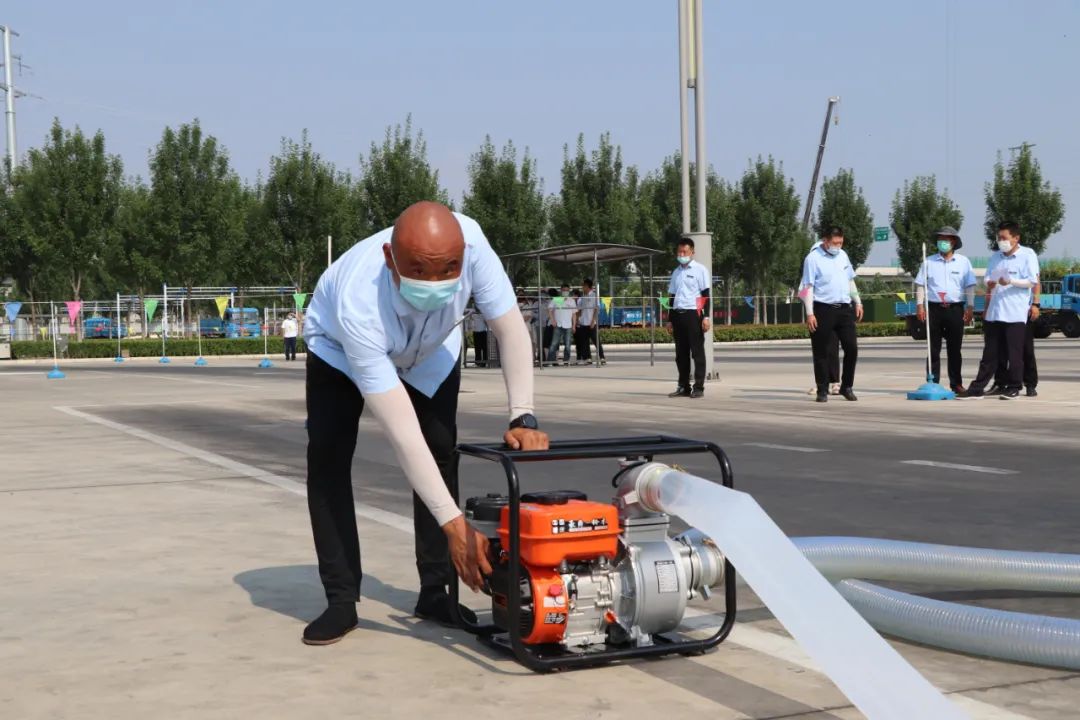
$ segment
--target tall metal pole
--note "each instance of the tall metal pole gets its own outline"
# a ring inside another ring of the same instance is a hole
[[[11,34],[19,35],[6,26],[0,26],[3,36],[4,70],[6,97],[6,111],[7,155],[10,169],[14,170],[17,164],[15,125],[15,110],[14,106],[15,94],[15,89],[13,85],[12,69]]]
[[[703,54],[703,27],[702,12],[704,0],[694,0],[695,5],[694,16],[694,46],[695,56],[693,65],[696,75],[693,79],[694,87],[695,113],[696,179],[696,228],[698,233],[706,233],[706,181],[708,164],[706,154],[705,109],[705,70]],[[711,274],[711,262],[706,262],[699,257],[699,261],[706,265]],[[709,260],[711,261],[711,243],[709,249]]]
[[[678,0],[679,48],[680,145],[681,199],[681,231],[685,234],[691,232],[691,218],[689,156],[690,152],[688,95],[689,81],[689,54],[690,32],[689,3],[695,0]]]
[[[829,98],[825,119],[811,182],[804,214],[803,223],[803,229],[809,228],[815,194],[824,152],[825,150],[830,121],[834,105],[841,99],[837,96]]]

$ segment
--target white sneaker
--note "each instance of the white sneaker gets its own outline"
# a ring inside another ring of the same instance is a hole
[[[829,392],[830,395],[840,395],[840,387],[839,383],[835,383],[830,385]]]

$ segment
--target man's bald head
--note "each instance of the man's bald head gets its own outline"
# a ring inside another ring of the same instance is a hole
[[[399,216],[394,225],[391,242],[384,245],[384,253],[387,265],[394,274],[396,282],[399,274],[419,280],[446,280],[459,277],[462,270],[465,241],[459,222],[445,205],[429,201],[421,201],[410,206]]]

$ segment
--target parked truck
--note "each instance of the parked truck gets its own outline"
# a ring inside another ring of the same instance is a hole
[[[1054,331],[1059,331],[1068,338],[1080,338],[1080,274],[1069,274],[1060,281],[1047,281],[1042,283],[1042,291],[1040,295],[1040,316],[1035,325],[1034,332],[1036,338],[1048,338]],[[914,340],[926,340],[926,325],[917,320],[915,299],[904,302],[897,302],[895,306],[897,317],[905,320],[908,333]],[[981,322],[985,308],[985,294],[978,292],[975,299],[974,317],[975,321]]]
[[[219,337],[237,338],[246,337],[261,337],[261,312],[256,308],[234,308],[230,307],[225,310],[222,318],[201,318],[199,325],[201,335],[208,338]]]
[[[86,339],[117,339],[117,332],[121,338],[126,338],[128,334],[127,330],[122,324],[118,327],[114,319],[109,317],[93,317],[85,319],[83,326],[83,334]]]

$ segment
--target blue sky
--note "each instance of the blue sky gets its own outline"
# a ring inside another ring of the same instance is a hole
[[[557,190],[563,146],[583,131],[591,144],[606,129],[623,148],[626,161],[648,170],[678,147],[676,0],[613,0],[342,2],[160,2],[55,0],[4,5],[0,19],[21,33],[15,48],[32,68],[15,83],[45,99],[23,98],[18,103],[19,148],[41,143],[53,116],[87,130],[104,129],[110,150],[123,156],[127,173],[146,175],[146,157],[165,126],[197,118],[227,146],[238,173],[253,181],[284,136],[298,137],[306,127],[317,150],[340,167],[358,172],[358,155],[409,113],[426,134],[430,158],[455,200],[466,185],[466,162],[486,135],[531,148],[550,193]],[[827,97],[840,94],[839,124],[832,127],[822,173],[850,166],[864,189],[879,225],[886,225],[890,200],[905,178],[935,173],[965,213],[962,230],[972,255],[982,254],[983,189],[998,151],[1031,141],[1046,175],[1066,197],[1065,230],[1050,241],[1048,255],[1080,255],[1080,7],[1076,0],[904,2],[707,2],[705,13],[709,161],[722,176],[735,180],[757,154],[776,156],[805,198]],[[886,264],[895,255],[890,243],[877,245],[869,262]]]

